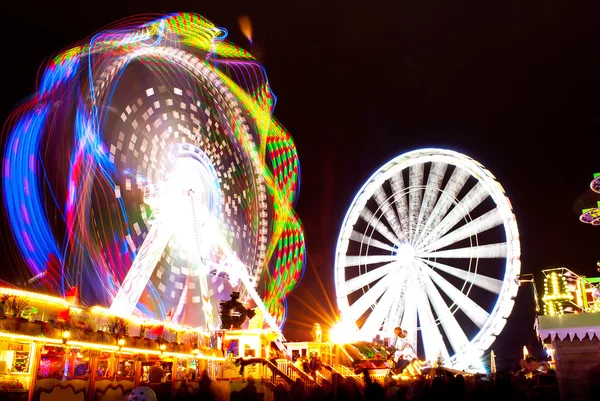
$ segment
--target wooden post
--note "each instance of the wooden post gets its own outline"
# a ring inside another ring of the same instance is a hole
[[[140,360],[136,360],[134,366],[134,388],[140,387],[139,386],[141,382],[142,370],[142,363]]]
[[[97,354],[90,352],[90,375],[88,385],[88,395],[87,400],[95,400],[95,384],[97,372],[98,365],[98,361],[99,351]]]
[[[177,361],[177,357],[173,356],[172,359],[173,360],[171,370],[171,395],[170,400],[173,400],[175,396],[176,390],[176,385],[175,387],[176,381],[176,377]]]
[[[41,350],[42,344],[37,343],[33,341],[31,345],[33,350],[32,349],[33,354],[31,358],[30,367],[30,377],[28,397],[28,401],[33,401],[35,393],[35,388],[37,377],[37,373],[39,369],[41,354]]]
[[[72,348],[68,347],[66,349],[65,347],[65,352],[68,352],[69,358],[68,357],[69,362],[68,371],[68,376],[73,378],[74,374],[74,369],[75,369],[74,365],[76,358],[77,353],[72,352]]]

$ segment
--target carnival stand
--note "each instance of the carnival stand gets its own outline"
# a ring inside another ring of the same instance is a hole
[[[135,387],[145,383],[152,386],[158,394],[170,394],[179,389],[184,381],[197,379],[201,371],[208,368],[210,362],[220,360],[208,346],[208,335],[191,327],[134,318],[126,319],[109,313],[106,309],[98,307],[82,308],[70,304],[60,298],[8,288],[0,288],[2,299],[2,313],[0,323],[0,369],[2,376],[3,399],[85,399],[106,400],[121,399]],[[160,364],[164,374],[159,383],[149,383],[148,372],[150,365]]]
[[[590,392],[590,386],[594,384],[589,372],[600,369],[600,292],[598,288],[599,278],[589,278],[578,275],[566,268],[543,270],[545,277],[544,285],[545,291],[542,299],[544,303],[544,314],[537,317],[536,326],[538,335],[549,355],[551,366],[556,369],[561,399],[566,400],[586,400],[595,398]]]

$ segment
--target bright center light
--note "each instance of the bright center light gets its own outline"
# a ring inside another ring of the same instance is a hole
[[[404,243],[399,246],[396,252],[397,259],[399,263],[403,266],[407,266],[411,264],[414,260],[415,253],[413,248],[409,243]]]
[[[171,171],[171,184],[179,189],[186,190],[193,190],[194,192],[199,191],[199,196],[204,190],[203,185],[206,180],[204,168],[200,162],[191,158],[179,158],[174,164]]]
[[[178,246],[185,256],[190,260],[207,259],[213,246],[210,233],[205,232],[213,227],[207,222],[210,218],[210,212],[208,208],[216,180],[211,173],[211,169],[203,164],[203,161],[187,157],[181,157],[174,162],[170,170],[167,184],[167,193],[161,208],[161,213],[165,212],[173,226],[174,237]]]
[[[344,321],[340,321],[330,328],[329,333],[329,342],[336,344],[347,344],[352,343],[357,341],[358,332],[355,324],[351,322]]]

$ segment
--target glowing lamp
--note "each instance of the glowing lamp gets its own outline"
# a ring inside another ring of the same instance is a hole
[[[357,340],[357,327],[351,322],[340,321],[336,324],[330,329],[329,334],[329,339],[331,343],[338,344],[346,344],[354,342]]]
[[[119,342],[117,342],[119,347],[123,347],[125,344],[125,340],[122,338],[117,341]]]
[[[165,351],[167,347],[166,346],[165,344],[161,344],[159,348],[161,351]]]
[[[71,334],[70,331],[66,330],[62,332],[62,336],[63,342],[65,345],[66,343],[70,337]]]

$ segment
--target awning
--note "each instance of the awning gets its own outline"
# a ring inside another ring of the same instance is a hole
[[[542,341],[549,338],[553,341],[557,336],[561,341],[568,337],[571,342],[576,337],[581,341],[587,336],[590,340],[595,336],[600,339],[600,313],[580,313],[576,314],[566,314],[547,316],[538,316],[537,328],[538,334]]]

